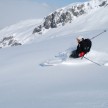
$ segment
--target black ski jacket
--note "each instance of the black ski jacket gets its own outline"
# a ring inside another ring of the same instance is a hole
[[[86,53],[85,54],[90,51],[92,44],[92,43],[90,39],[84,39],[80,42],[79,43],[77,47],[77,50],[76,50],[78,54],[82,52]]]

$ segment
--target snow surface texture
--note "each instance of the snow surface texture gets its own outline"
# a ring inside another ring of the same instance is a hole
[[[31,107],[33,108],[37,107],[44,108],[42,107],[48,108],[52,107],[53,108],[60,108],[58,107],[67,108],[72,108],[70,107],[79,108],[92,108],[90,107],[99,108],[107,108],[108,102],[108,86],[107,88],[108,80],[108,67],[104,66],[100,67],[92,63],[85,63],[85,59],[80,62],[78,61],[74,61],[74,64],[76,63],[76,65],[74,65],[72,63],[64,65],[60,65],[48,67],[41,67],[40,64],[43,60],[49,59],[57,55],[61,50],[61,52],[66,50],[64,49],[71,47],[72,43],[73,37],[69,36],[70,37],[64,36],[63,37],[59,37],[52,39],[50,39],[36,43],[31,44],[22,46],[15,47],[3,49],[0,50],[0,107],[2,108],[6,108],[10,107],[12,108],[16,107],[17,108],[21,108],[25,107],[27,108]],[[103,52],[108,53],[108,51],[104,50],[105,51],[101,51],[101,47],[99,51],[99,52],[92,51],[93,55],[95,55],[95,57],[91,57],[91,59],[97,62],[96,59],[101,59],[99,58],[107,59],[104,55],[102,56]],[[104,39],[107,38],[107,34],[102,35],[102,39],[105,41]],[[100,44],[99,40],[97,44],[100,48]],[[93,50],[98,50],[98,48],[94,47]],[[99,55],[96,57],[97,52]],[[84,63],[83,66],[81,62],[84,62]],[[89,35],[89,33],[86,34]]]
[[[70,59],[62,64],[55,66],[51,66],[43,67],[39,65],[47,60],[55,58],[59,59],[59,58],[63,57],[62,54],[68,56],[67,52],[71,52],[71,49],[75,48],[77,44],[76,42],[76,38],[78,35],[82,35],[86,37],[91,38],[96,35],[103,31],[104,29],[108,30],[108,15],[104,13],[108,12],[108,7],[105,7],[92,12],[88,15],[83,16],[77,19],[71,24],[67,24],[66,26],[57,28],[49,31],[39,37],[36,36],[32,42],[25,45],[14,47],[1,49],[0,52],[0,108],[107,108],[108,106],[108,50],[107,45],[108,47],[108,31],[93,40],[92,39],[93,45],[91,50],[92,51],[85,56],[91,60],[92,60],[101,64],[105,63],[105,66],[99,66],[84,59],[82,61],[81,59],[75,60],[77,59],[71,61]],[[19,35],[18,40],[27,38],[24,36],[29,36],[32,30],[32,28],[27,29],[28,33],[25,29],[19,28],[20,27],[26,28],[27,21],[25,25],[21,23],[14,26],[10,31],[8,27],[9,33],[18,33]],[[3,29],[0,33],[3,34],[3,33],[7,34],[8,31],[3,31]],[[36,27],[33,22],[31,27]],[[35,22],[40,24],[41,20]],[[20,29],[15,32],[16,27]],[[105,20],[100,20],[102,18]],[[1,39],[1,34],[0,37]]]
[[[87,57],[85,58],[80,59],[82,58],[75,59],[73,58],[69,58],[69,56],[73,50],[71,47],[70,49],[66,50],[68,51],[62,52],[58,55],[54,57],[56,58],[46,60],[46,61],[40,64],[42,66],[50,66],[65,65],[78,65],[76,66],[80,65],[84,65],[90,63],[92,63],[92,61],[89,61],[88,58],[89,56],[90,60],[93,59],[95,60],[93,62],[97,61],[96,66],[98,64],[100,66],[107,66],[108,58],[108,54],[107,53],[103,53],[94,51],[92,51],[88,54],[87,54],[83,57]],[[86,60],[81,60],[84,59]],[[104,55],[104,59],[103,57]]]

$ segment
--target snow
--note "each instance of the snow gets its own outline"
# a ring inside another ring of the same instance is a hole
[[[92,107],[99,108],[107,107],[108,97],[108,85],[107,87],[108,80],[107,75],[108,77],[108,68],[104,66],[100,67],[94,64],[87,61],[82,65],[83,59],[79,64],[77,60],[73,62],[79,65],[59,65],[52,67],[41,67],[40,64],[41,63],[45,60],[49,59],[53,57],[57,54],[62,51],[63,51],[67,50],[65,49],[71,47],[73,37],[69,36],[69,37],[65,36],[63,37],[59,37],[50,39],[36,43],[20,46],[11,48],[1,49],[0,52],[0,103],[0,107],[3,108],[8,108],[9,106],[13,108],[15,107],[17,108],[21,107],[21,108],[25,107],[27,108],[32,107],[32,108],[36,107],[45,108],[49,107],[56,108],[54,107],[60,108],[58,107],[67,108],[65,107],[71,108],[69,107],[79,108],[83,107],[84,108],[90,108]],[[105,60],[107,58],[103,56],[102,55],[101,50],[98,56],[96,57],[100,59],[102,56]],[[93,51],[93,55],[95,55],[95,59],[97,53]],[[103,52],[107,53],[107,50]],[[92,60],[95,60],[93,56]]]
[[[7,27],[1,30],[0,31],[0,39],[2,39],[4,37],[14,36],[15,38],[23,44],[28,42],[29,41],[33,38],[32,32],[35,27],[36,26],[41,23],[42,19],[32,19],[30,20],[22,21],[18,23]]]
[[[105,66],[108,66],[108,63],[106,63]]]
[[[97,10],[89,14],[75,20],[72,24],[68,24],[65,26],[50,30],[44,34],[39,37],[36,36],[31,42],[31,43],[20,46],[13,47],[0,49],[0,108],[107,108],[108,106],[108,47],[107,49],[108,44],[107,39],[108,31],[104,33],[98,37],[92,40],[93,44],[91,52],[86,55],[86,57],[93,61],[105,65],[99,66],[83,58],[83,60],[79,59],[78,60],[74,59],[66,61],[59,65],[53,66],[47,66],[43,67],[39,65],[45,61],[53,59],[55,60],[55,56],[65,52],[70,51],[75,48],[77,44],[76,41],[76,37],[80,34],[90,38],[100,33],[105,29],[108,30],[108,24],[107,26],[108,19],[108,15],[104,13],[106,13],[108,7],[104,8],[98,9]],[[16,33],[19,34],[17,38],[20,39],[24,39],[29,36],[31,32],[33,27],[37,24],[41,23],[41,20],[33,20],[33,23],[28,23],[29,21],[22,22],[14,25],[9,28],[8,27],[0,31],[0,34],[6,35],[7,33],[14,34]],[[98,22],[101,18],[105,19]],[[8,30],[7,32],[4,30]],[[16,29],[17,26],[17,31]]]

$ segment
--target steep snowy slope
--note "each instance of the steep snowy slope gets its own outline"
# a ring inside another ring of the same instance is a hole
[[[0,31],[0,39],[7,37],[11,35],[15,36],[15,41],[18,40],[18,42],[27,43],[32,39],[33,39],[31,43],[20,46],[10,48],[6,48],[0,49],[0,108],[107,108],[108,106],[108,47],[107,49],[108,43],[108,15],[105,13],[108,13],[108,6],[104,7],[98,8],[89,13],[82,16],[70,23],[62,27],[60,26],[56,28],[45,30],[46,32],[42,34],[33,34],[31,33],[34,27],[35,29],[36,25],[42,24],[42,20],[31,20],[19,23],[15,25],[8,28],[8,27]],[[102,34],[98,37],[93,40],[92,39],[93,45],[90,52],[85,56],[89,59],[100,64],[104,64],[104,66],[99,66],[85,59],[68,59],[65,63],[55,66],[42,67],[40,64],[47,60],[55,59],[57,55],[64,53],[72,50],[70,49],[76,48],[77,43],[76,42],[76,37],[79,35],[83,35],[84,37],[91,38],[102,32],[103,30],[107,30],[106,32]],[[9,45],[3,46],[5,47]]]
[[[81,3],[75,3],[65,7],[59,9],[52,13],[46,17],[44,19],[41,25],[40,25],[34,29],[33,33],[44,33],[47,29],[47,32],[49,28],[50,29],[57,28],[57,27],[66,25],[68,23],[72,23],[76,20],[74,19],[79,19],[80,17],[88,14],[92,12],[94,12],[94,16],[96,12],[94,11],[99,10],[97,9],[103,10],[102,6],[103,8],[104,6],[104,8],[108,6],[108,1],[106,0],[92,0],[87,2]],[[85,18],[82,18],[82,20],[85,20]]]
[[[15,46],[14,44],[17,40],[17,43],[23,44],[29,42],[33,37],[34,39],[34,35],[32,35],[32,32],[35,26],[40,24],[42,20],[40,19],[31,19],[33,20],[29,20],[23,21],[19,23],[12,25],[1,30],[0,31],[0,41],[1,39],[0,43],[0,47],[2,47]]]
[[[42,20],[30,20],[22,22],[19,23],[5,28],[1,30],[0,31],[0,47],[2,48],[11,46],[15,46],[24,44],[29,42],[34,39],[38,39],[44,36],[48,36],[46,37],[53,35],[50,33],[54,33],[61,32],[58,34],[62,35],[61,31],[65,31],[69,30],[70,33],[72,33],[89,30],[99,29],[100,27],[103,29],[107,28],[108,18],[108,14],[107,16],[108,10],[108,1],[106,0],[94,0],[83,3],[79,3],[71,4],[70,5],[59,9],[47,16]],[[67,32],[66,32],[66,36],[67,34]],[[83,28],[82,26],[83,24]],[[96,19],[98,20],[95,20]],[[62,30],[63,29],[65,30]],[[63,33],[64,35],[64,32]]]
[[[60,52],[62,52],[69,48],[71,48],[75,47],[75,40],[74,36],[79,35],[79,33],[77,34],[73,34],[73,36],[67,36],[65,35],[61,37],[52,38],[47,40],[42,41],[38,43],[34,43],[27,45],[19,46],[11,48],[1,49],[0,52],[0,107],[3,108],[10,108],[8,107],[15,108],[37,108],[35,107],[42,108],[61,108],[59,107],[66,108],[107,108],[108,102],[108,85],[107,87],[108,81],[108,67],[102,66],[100,67],[92,63],[87,63],[88,61],[83,59],[83,60],[79,59],[78,61],[72,60],[70,64],[59,65],[55,67],[46,67],[44,68],[40,66],[40,62],[41,63],[46,60],[52,58]],[[93,41],[93,45],[92,50],[90,54],[92,56],[90,59],[95,61],[101,63],[101,60],[108,60],[108,58],[106,58],[106,54],[108,54],[108,49],[106,52],[104,44],[105,45],[107,45],[108,33],[101,35],[101,37]],[[82,32],[83,36],[85,34],[88,36],[93,37],[91,36],[98,33],[101,31],[91,31],[89,32]],[[89,57],[89,54],[86,56]],[[75,64],[76,62],[76,65],[72,65]]]

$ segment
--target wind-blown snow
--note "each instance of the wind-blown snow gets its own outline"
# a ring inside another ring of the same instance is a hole
[[[108,106],[108,50],[107,45],[108,47],[108,31],[104,33],[98,37],[92,40],[93,45],[91,49],[91,52],[86,55],[86,57],[95,62],[102,64],[102,66],[99,66],[85,59],[71,60],[65,62],[59,65],[42,67],[40,64],[47,60],[53,59],[57,58],[55,56],[68,51],[75,48],[77,44],[76,41],[76,37],[79,35],[83,35],[86,37],[91,38],[96,35],[100,33],[105,29],[108,30],[108,24],[107,26],[108,19],[108,15],[104,13],[106,13],[108,7],[105,7],[92,12],[88,15],[83,16],[77,19],[71,24],[67,24],[66,26],[57,28],[49,31],[39,37],[35,37],[30,44],[27,44],[20,46],[8,48],[0,49],[0,108],[107,108]],[[31,34],[32,29],[35,25],[34,22],[38,25],[41,21],[34,20],[33,24],[32,21],[22,22],[14,26],[14,25],[9,28],[6,28],[0,32],[0,38],[3,37],[3,33],[5,36],[7,32],[11,34],[17,33],[18,34],[16,38],[21,39],[21,40],[26,38]],[[100,22],[98,20],[104,18]],[[18,30],[15,31],[16,26]],[[4,30],[8,30],[6,33]],[[106,15],[103,17],[101,16]]]

